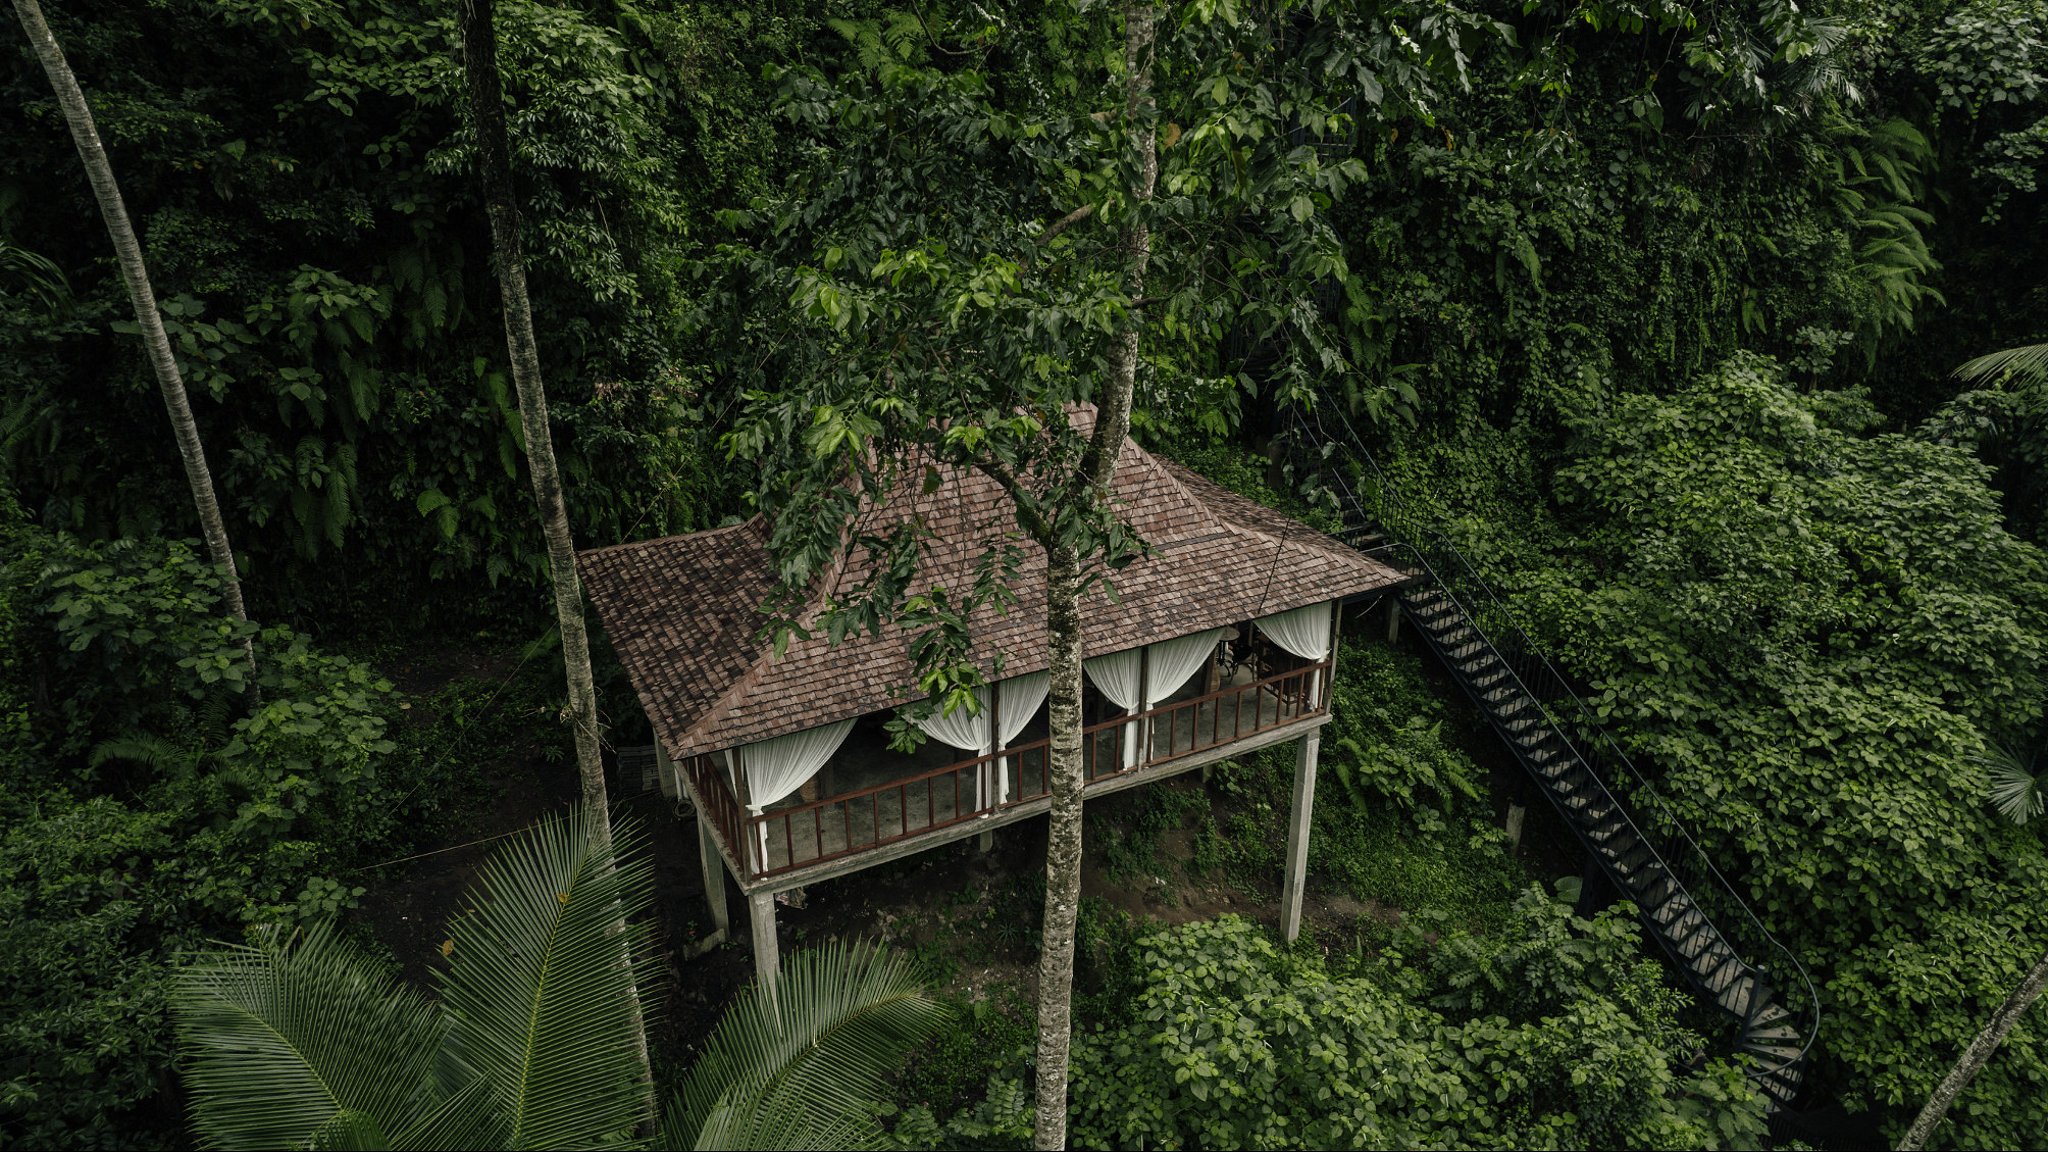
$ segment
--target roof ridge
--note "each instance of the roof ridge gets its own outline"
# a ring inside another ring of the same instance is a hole
[[[642,548],[670,541],[684,539],[704,539],[755,526],[763,520],[762,514],[758,513],[735,523],[681,533],[674,533],[661,537],[619,542],[614,544],[577,549],[576,555],[581,558],[627,549]]]

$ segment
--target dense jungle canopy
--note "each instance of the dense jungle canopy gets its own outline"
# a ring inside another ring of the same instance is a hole
[[[554,439],[578,546],[601,546],[804,508],[761,469],[801,470],[800,449],[864,426],[805,415],[830,386],[892,390],[898,370],[931,380],[1013,337],[1009,362],[1085,378],[1108,318],[1147,307],[1132,429],[1149,448],[1286,490],[1280,447],[1299,412],[1342,413],[1368,441],[1415,522],[1459,545],[1685,811],[1696,836],[1815,977],[1824,1011],[1811,1092],[1897,1134],[2048,941],[2048,818],[2018,825],[1992,807],[1987,761],[2048,745],[2048,378],[2022,371],[1964,383],[1954,369],[1977,355],[2048,341],[2048,3],[2043,0],[1403,0],[1312,3],[1278,19],[1250,0],[1192,5],[1223,26],[1260,26],[1277,59],[1199,57],[1159,78],[1163,181],[1153,295],[1132,302],[1045,233],[1085,246],[1103,171],[1076,163],[1121,50],[1112,9],[1060,3],[501,0],[498,34]],[[408,0],[54,0],[45,10],[88,97],[136,224],[212,464],[255,624],[228,621],[106,234],[49,83],[14,24],[0,53],[0,1078],[0,1145],[134,1147],[183,1140],[167,994],[176,956],[260,922],[299,923],[355,905],[366,865],[407,854],[478,785],[477,754],[560,709],[557,683],[516,713],[494,696],[429,726],[382,669],[479,634],[548,650],[547,558],[527,479],[450,12]],[[1957,1102],[1940,1142],[1970,1148],[2048,1146],[2048,1010],[2036,1008]],[[1348,1009],[1407,988],[1305,979],[1229,927],[1246,986]],[[1753,1139],[1666,1114],[1607,1129],[1501,1124],[1533,1140]],[[1483,1114],[1349,1138],[1469,1141]],[[1228,1141],[1266,1130],[1264,1114],[1137,1136]],[[599,659],[608,724],[645,727],[615,666]],[[1408,1045],[1441,1032],[1420,1007],[1373,1017]],[[1375,794],[1448,789],[1420,763]],[[1098,1101],[1076,1134],[1137,1131]],[[1053,286],[1007,312],[1026,273]],[[1179,985],[1158,974],[1137,982],[1162,1005]]]

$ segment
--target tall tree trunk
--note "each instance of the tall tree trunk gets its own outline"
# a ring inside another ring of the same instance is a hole
[[[1071,547],[1054,547],[1048,551],[1048,626],[1050,646],[1048,704],[1050,797],[1046,871],[1047,877],[1038,986],[1038,1037],[1036,1067],[1036,1145],[1040,1150],[1065,1147],[1072,985],[1083,845],[1082,641],[1080,623],[1081,562]]]
[[[502,300],[510,363],[520,410],[526,456],[545,537],[565,668],[583,803],[588,811],[608,814],[608,798],[601,762],[599,725],[575,549],[554,450],[527,288],[520,215],[514,195],[501,85],[495,58],[495,38],[491,0],[463,0],[459,5],[468,93],[475,124],[479,161]],[[609,816],[592,824],[608,844]]]
[[[1956,1098],[1988,1061],[2020,1018],[2048,985],[2048,952],[2044,954],[1965,1051],[1952,1070],[1936,1089],[1898,1147],[1901,1152],[1917,1152],[1922,1149]]]
[[[1035,1144],[1042,1151],[1066,1146],[1073,968],[1083,846],[1082,648],[1080,624],[1083,577],[1081,558],[1069,547],[1048,542],[1048,628],[1051,652],[1048,699],[1050,798],[1047,858],[1047,885],[1039,979]],[[1120,452],[1129,429],[1139,347],[1139,315],[1133,310],[1117,333],[1091,439],[1070,486],[1069,499],[1107,504]],[[1151,72],[1158,14],[1150,0],[1126,4],[1126,122],[1137,167],[1130,192],[1134,203],[1151,200],[1157,176]],[[1125,294],[1134,301],[1141,297],[1152,243],[1141,211],[1126,236]]]
[[[521,222],[513,187],[502,90],[495,55],[496,42],[492,0],[459,0],[458,9],[467,90],[477,138],[480,171],[492,236],[494,261],[501,288],[509,357],[520,411],[525,451],[546,541],[585,812],[591,814],[591,834],[607,850],[612,842],[607,790],[602,767],[596,698],[572,534],[555,455],[526,281]],[[644,1018],[636,985],[631,991],[633,1036],[641,1063],[645,1113],[642,1135],[652,1136],[657,1117]]]
[[[83,93],[36,0],[14,0],[15,10],[50,81],[82,161],[117,255],[118,266],[144,339],[146,351],[167,408],[209,556],[223,576],[225,606],[238,623],[247,620],[238,571],[184,384],[166,335],[141,250],[113,172]],[[246,635],[241,642],[253,675],[255,664],[253,643]]]

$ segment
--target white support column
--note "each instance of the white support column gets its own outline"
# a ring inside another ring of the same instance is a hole
[[[776,992],[777,975],[779,971],[779,945],[776,921],[776,904],[774,894],[765,890],[749,894],[753,947],[757,980],[773,1002]]]
[[[1391,646],[1397,642],[1402,611],[1398,594],[1390,593],[1386,596],[1387,606],[1386,642]]]
[[[1288,843],[1282,894],[1282,927],[1284,940],[1291,943],[1298,937],[1305,890],[1306,861],[1311,824],[1320,739],[1320,729],[1303,736],[1298,745],[1297,767],[1290,810]]]

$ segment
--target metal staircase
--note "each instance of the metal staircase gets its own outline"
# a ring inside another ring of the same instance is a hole
[[[1818,1000],[1804,967],[1767,929],[1566,680],[1539,652],[1463,554],[1409,512],[1332,397],[1323,399],[1320,413],[1297,420],[1297,465],[1309,467],[1334,496],[1343,520],[1339,537],[1408,573],[1413,579],[1398,593],[1404,612],[1616,889],[1636,904],[1644,927],[1688,989],[1734,1021],[1733,1052],[1748,1056],[1747,1073],[1777,1110],[1789,1106],[1800,1091],[1804,1066],[1818,1030]]]

